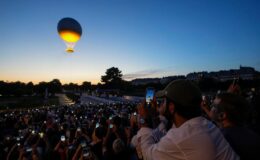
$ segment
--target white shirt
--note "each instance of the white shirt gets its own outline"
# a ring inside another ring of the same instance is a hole
[[[158,143],[155,143],[154,139],[152,135],[152,129],[148,128],[141,128],[138,132],[138,138],[140,135],[141,141],[140,139],[142,154],[143,158],[149,160],[176,160],[174,159],[183,160],[235,160],[239,159],[239,158],[224,138],[220,130],[213,123],[202,117],[197,117],[187,121],[178,128],[172,127],[167,133],[164,137],[162,137]]]
[[[155,142],[155,143],[159,142],[160,139],[165,135],[166,135],[166,127],[168,122],[166,118],[164,116],[160,115],[159,114],[160,123],[157,128],[153,129],[152,132],[152,136]],[[137,135],[133,136],[131,140],[131,144],[134,148],[135,147],[138,145],[138,139],[141,138],[142,134],[141,132],[138,132]],[[147,129],[149,129],[148,127]]]

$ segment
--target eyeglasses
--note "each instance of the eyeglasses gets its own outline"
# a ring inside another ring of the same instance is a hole
[[[159,106],[165,101],[162,99],[158,99],[157,101],[157,105]]]
[[[210,109],[211,111],[216,113],[217,111],[218,113],[219,108],[218,104],[214,104],[214,102],[211,106],[210,104]]]
[[[217,106],[216,104],[211,104],[210,106],[211,110],[213,108],[215,108],[216,110]]]

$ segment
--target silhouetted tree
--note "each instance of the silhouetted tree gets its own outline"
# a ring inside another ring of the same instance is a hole
[[[48,83],[46,82],[40,82],[39,84],[35,86],[36,90],[37,93],[43,96],[44,96],[45,92],[45,91],[48,87]]]
[[[32,95],[34,92],[34,84],[32,82],[28,82],[26,85],[26,92],[28,95]]]
[[[115,67],[112,67],[106,70],[106,75],[101,76],[101,82],[103,82],[105,84],[106,88],[120,88],[120,87],[122,83],[122,73],[119,69]]]
[[[71,83],[63,85],[63,88],[66,90],[72,91],[76,91],[80,89],[78,88],[80,88],[78,84],[74,83]]]
[[[48,91],[53,95],[56,93],[61,92],[62,88],[62,85],[59,79],[54,79],[48,83]]]
[[[18,97],[23,95],[27,92],[24,91],[26,91],[26,87],[25,83],[23,83],[19,81],[13,83],[11,83],[11,87],[13,91],[13,95],[15,96],[19,96]]]
[[[92,90],[91,89],[91,82],[84,81],[81,86],[80,86],[82,91]]]
[[[33,89],[33,85],[31,86],[26,84],[19,81],[15,82],[10,82],[10,83],[2,81],[0,81],[0,94],[4,96],[19,96],[17,97],[24,95],[31,95],[32,93],[33,92],[29,91]]]

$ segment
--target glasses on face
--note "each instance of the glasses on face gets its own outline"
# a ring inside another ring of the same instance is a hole
[[[214,104],[214,102],[211,106],[210,104],[210,111],[216,113],[218,112],[219,108],[218,104]]]
[[[217,106],[217,105],[213,103],[213,104],[210,105],[211,110],[213,108],[215,108],[216,110]]]
[[[159,107],[164,103],[164,99],[158,99],[157,102],[158,107]]]
[[[158,104],[157,107],[158,105],[158,109],[161,108],[167,108],[168,102],[170,102],[166,99],[168,98],[164,98],[160,99],[159,103],[156,104]]]

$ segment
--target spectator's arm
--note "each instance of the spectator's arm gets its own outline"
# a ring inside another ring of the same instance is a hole
[[[22,148],[20,148],[19,152],[19,156],[18,160],[22,160],[23,158],[24,153],[24,149]]]
[[[178,153],[174,154],[176,153],[167,153],[168,148],[172,148],[175,147],[174,142],[173,144],[172,140],[165,136],[164,137],[160,139],[160,141],[156,143],[154,138],[152,134],[152,130],[148,128],[142,128],[139,132],[138,134],[141,135],[140,144],[143,158],[152,160],[155,159],[155,160],[160,159],[172,159],[172,155],[174,158],[174,156],[178,156]],[[176,151],[180,150],[177,147],[176,146]]]
[[[202,101],[201,104],[201,108],[206,114],[210,119],[211,115],[210,117],[210,111],[209,106],[206,102]]]
[[[152,136],[156,143],[160,141],[160,140],[167,132],[167,127],[168,121],[163,115],[159,115],[160,122],[158,126],[156,127],[158,128],[153,129],[152,132]],[[143,127],[146,128],[146,126]]]
[[[36,148],[38,145],[41,139],[39,136],[36,142],[33,146]]]
[[[15,148],[17,147],[17,144],[14,144],[8,153],[7,158],[7,160],[9,160],[10,156]]]
[[[81,135],[88,141],[91,141],[90,137],[88,135],[84,134]]]
[[[118,131],[118,127],[115,125],[114,125],[112,130],[113,132],[116,136],[116,137],[121,139],[121,136]]]
[[[137,137],[137,135],[134,135],[131,140],[130,144],[134,147],[136,147],[138,142]]]
[[[59,141],[55,147],[55,149],[53,150],[58,151],[59,147],[60,147],[61,141]]]
[[[111,129],[108,127],[107,133],[103,140],[103,146],[106,146],[108,140],[111,134]]]
[[[73,156],[72,160],[78,160],[80,156],[81,146],[82,145],[79,145],[74,155]]]
[[[131,128],[125,128],[125,133],[127,140],[127,145],[129,146],[131,143]]]

